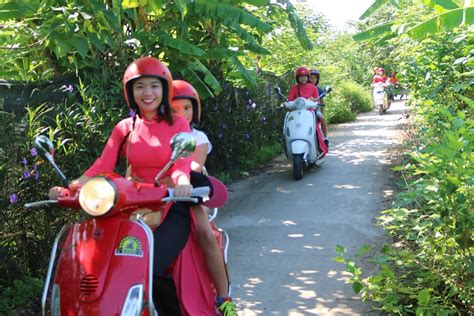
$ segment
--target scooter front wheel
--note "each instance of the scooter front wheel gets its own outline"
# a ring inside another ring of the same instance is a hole
[[[384,112],[383,105],[379,105],[378,110],[379,114],[382,115],[383,115]]]
[[[301,154],[295,154],[297,155],[293,155],[293,173],[295,180],[301,180],[303,177],[304,170],[304,166],[303,155]]]

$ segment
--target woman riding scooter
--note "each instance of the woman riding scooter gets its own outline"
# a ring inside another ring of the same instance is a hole
[[[171,150],[168,145],[172,137],[179,132],[191,132],[189,125],[183,118],[173,117],[170,106],[172,95],[172,78],[169,69],[158,59],[151,57],[143,57],[132,62],[125,71],[123,78],[123,83],[125,98],[128,106],[135,114],[131,117],[120,121],[114,128],[101,155],[87,171],[70,185],[77,186],[83,185],[90,178],[100,173],[113,171],[115,167],[119,156],[125,156],[128,168],[132,176],[142,179],[144,182],[153,183],[158,172],[166,165],[171,155]],[[189,207],[181,203],[174,203],[164,220],[154,232],[153,290],[155,305],[160,315],[182,315],[178,304],[170,307],[166,295],[175,290],[173,281],[165,272],[181,251],[187,242],[190,229],[190,220]],[[171,177],[174,184],[174,195],[178,197],[189,197],[193,187],[190,182],[191,158],[179,159],[165,174]],[[50,190],[49,196],[52,200],[61,194],[61,188],[55,187]],[[201,181],[206,182],[207,178]]]
[[[319,93],[317,87],[313,84],[309,83],[310,73],[307,67],[298,67],[295,72],[295,79],[297,83],[291,87],[288,96],[288,101],[292,101],[299,97],[302,97],[307,99],[314,100],[319,97]],[[325,144],[328,146],[329,142],[327,135],[327,125],[323,114],[319,111],[317,111],[316,114],[321,123],[321,127],[323,134]]]

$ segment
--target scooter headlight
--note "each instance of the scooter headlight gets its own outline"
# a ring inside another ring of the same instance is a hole
[[[297,98],[294,103],[295,109],[297,110],[301,110],[305,108],[306,103],[304,98]]]
[[[81,189],[79,195],[79,202],[83,210],[90,215],[95,216],[101,216],[105,214],[112,209],[115,204],[117,197],[117,191],[115,186],[113,182],[108,179],[104,177],[94,177],[85,183],[85,184]]]

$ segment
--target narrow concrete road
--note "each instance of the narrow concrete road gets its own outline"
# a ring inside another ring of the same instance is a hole
[[[359,297],[353,294],[351,285],[344,283],[348,276],[343,265],[331,260],[336,256],[335,247],[339,244],[345,246],[350,254],[356,252],[361,246],[383,240],[383,232],[374,225],[374,219],[385,205],[387,196],[392,193],[388,178],[389,170],[388,149],[397,143],[397,132],[404,119],[401,114],[406,110],[403,101],[394,103],[386,115],[380,116],[375,112],[360,115],[355,122],[330,126],[330,153],[321,169],[306,170],[303,179],[297,182],[293,179],[291,165],[284,157],[277,159],[269,169],[230,186],[231,193],[228,205],[221,212],[217,223],[229,233],[231,241],[229,253],[230,269],[233,284],[241,286],[232,293],[239,309],[239,315],[366,315],[371,308],[362,302]]]

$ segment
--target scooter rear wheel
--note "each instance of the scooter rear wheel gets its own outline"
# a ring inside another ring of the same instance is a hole
[[[296,154],[298,155],[293,155],[293,173],[295,180],[301,180],[303,177],[304,170],[304,166],[303,155],[301,154]]]

